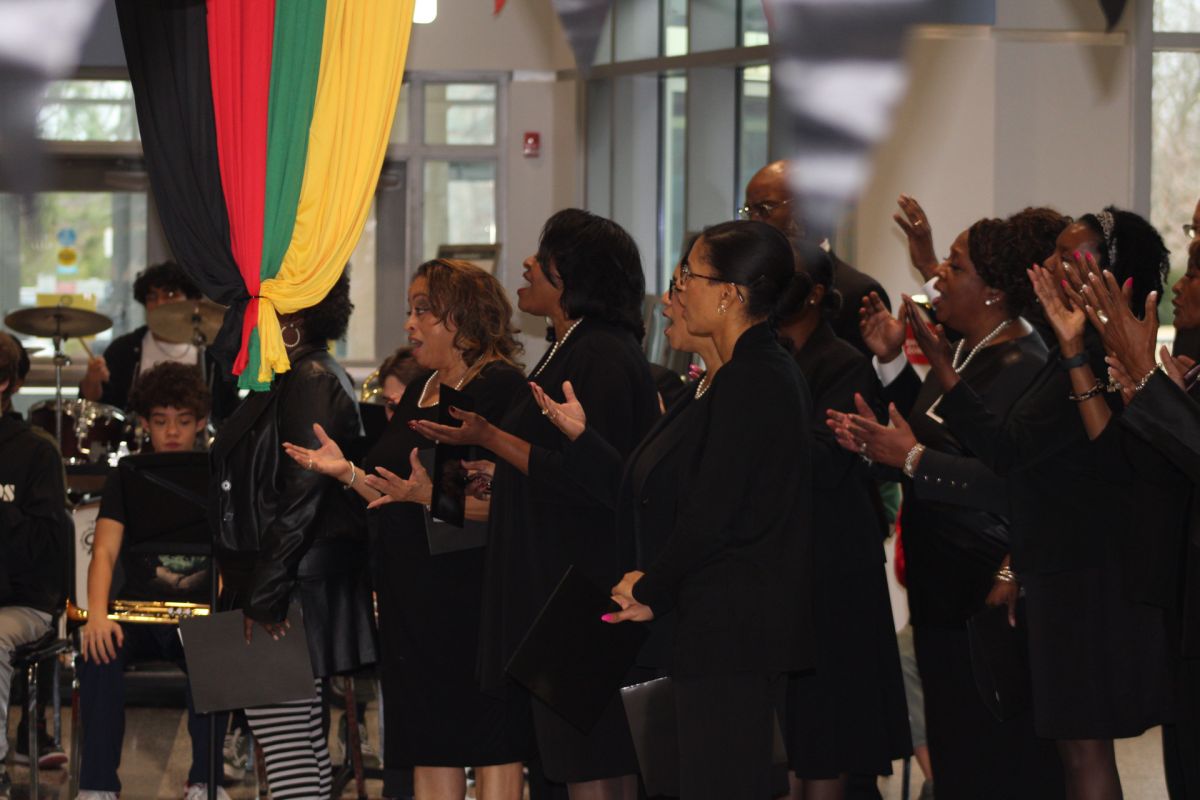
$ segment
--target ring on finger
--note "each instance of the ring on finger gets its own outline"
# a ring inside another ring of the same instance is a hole
[[[307,469],[311,471],[313,468],[313,459],[310,457],[308,461]]]
[[[549,414],[549,410],[544,408],[543,410],[542,408],[542,413],[543,415],[548,416]]]
[[[1102,323],[1107,325],[1109,322],[1109,318],[1107,314],[1102,310],[1097,310],[1097,316]]]

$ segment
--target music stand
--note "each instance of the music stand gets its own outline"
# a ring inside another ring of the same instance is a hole
[[[126,546],[134,553],[160,555],[196,555],[210,557],[210,611],[216,613],[219,587],[213,540],[207,517],[207,496],[209,480],[209,457],[205,452],[186,451],[142,454],[124,457],[119,463],[124,507],[126,516],[125,531]],[[221,737],[214,713],[209,720],[209,800],[216,800],[217,765],[221,757]]]

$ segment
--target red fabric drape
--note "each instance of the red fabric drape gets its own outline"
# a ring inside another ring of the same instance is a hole
[[[274,30],[275,0],[208,0],[209,58],[221,180],[229,214],[231,247],[240,272],[252,298],[260,293],[267,152],[267,125]],[[258,318],[258,299],[252,299],[245,312],[242,330],[242,346],[233,372],[238,373],[246,367],[247,342]]]

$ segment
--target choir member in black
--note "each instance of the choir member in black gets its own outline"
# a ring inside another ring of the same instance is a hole
[[[87,586],[89,617],[81,632],[80,708],[82,740],[80,794],[90,800],[115,800],[122,787],[118,776],[125,726],[125,667],[136,661],[171,661],[186,669],[183,649],[176,625],[119,623],[106,617],[110,599],[207,604],[211,602],[211,557],[137,553],[124,546],[127,511],[120,470],[111,471],[106,481],[95,528]],[[204,430],[211,396],[199,370],[193,365],[165,361],[143,373],[129,395],[129,403],[148,433],[152,453],[192,451],[199,432]],[[190,683],[186,693],[192,760],[185,788],[185,800],[207,798],[209,729],[210,719],[194,713]],[[122,577],[114,588],[114,570],[120,561]],[[219,714],[216,723],[221,730],[228,718]],[[229,799],[223,787],[217,787],[218,798]]]
[[[328,797],[333,779],[321,712],[322,678],[354,670],[375,661],[375,634],[368,572],[367,533],[362,504],[334,480],[295,462],[284,450],[284,442],[317,447],[316,424],[345,450],[362,432],[358,407],[348,376],[327,349],[329,342],[344,337],[352,310],[348,276],[343,274],[322,301],[309,308],[279,316],[291,369],[277,376],[270,391],[252,393],[222,427],[212,448],[213,472],[209,504],[214,522],[217,560],[224,582],[220,603],[223,610],[242,610],[248,640],[256,622],[271,636],[286,636],[289,602],[300,602],[318,695],[314,700],[247,709],[250,726],[263,749],[271,794],[277,799]]]
[[[324,446],[318,451],[288,446],[291,457],[341,481],[368,501],[380,634],[380,666],[385,712],[384,759],[389,769],[414,767],[416,800],[462,800],[466,791],[464,767],[475,767],[477,795],[482,800],[520,800],[523,784],[522,764],[534,751],[528,700],[514,691],[502,699],[481,692],[475,679],[486,550],[480,547],[431,556],[423,505],[431,503],[432,487],[416,452],[433,448],[435,443],[412,428],[414,420],[435,420],[443,384],[473,397],[478,414],[499,419],[517,396],[529,393],[522,373],[514,361],[520,350],[511,324],[512,308],[499,281],[473,264],[439,259],[420,265],[408,292],[409,316],[405,326],[415,359],[424,369],[406,389],[382,438],[369,450],[361,468],[345,458],[338,444],[317,430]],[[468,519],[487,520],[488,506],[470,498],[466,510]]]
[[[480,414],[452,411],[464,426],[455,429],[420,420],[414,425],[427,438],[445,442],[480,445],[497,455],[489,527],[479,667],[482,689],[503,695],[511,691],[503,668],[570,565],[600,586],[610,586],[618,577],[618,554],[631,548],[632,530],[614,538],[614,515],[563,470],[561,450],[567,440],[543,414],[531,392],[524,392],[494,424]],[[518,290],[518,307],[527,313],[551,318],[556,342],[533,369],[529,379],[560,401],[562,383],[570,381],[597,432],[626,458],[660,415],[654,381],[639,342],[644,333],[642,314],[645,289],[641,261],[635,241],[617,224],[580,209],[566,209],[553,215],[543,228],[537,253],[524,262],[527,286]],[[636,797],[637,760],[620,699],[615,697],[587,736],[539,701],[532,701],[538,748],[548,779],[567,784],[572,800]]]
[[[912,755],[906,699],[886,575],[883,542],[888,528],[878,514],[871,494],[876,491],[865,462],[838,445],[834,432],[825,425],[826,410],[854,411],[856,393],[874,406],[880,385],[871,364],[855,347],[837,337],[829,321],[840,311],[842,297],[833,286],[834,269],[828,253],[813,244],[799,243],[797,265],[814,283],[799,313],[779,325],[780,334],[792,349],[813,397],[813,493],[822,500],[813,507],[812,557],[816,671],[790,677],[788,685],[786,730],[794,800],[840,799],[846,797],[848,775],[890,775],[892,761]]]
[[[1187,356],[1172,357],[1165,347],[1161,348],[1162,369],[1155,369],[1153,353],[1157,338],[1157,315],[1148,312],[1142,322],[1127,312],[1114,280],[1092,285],[1093,293],[1087,296],[1097,311],[1107,309],[1108,324],[1100,323],[1104,343],[1110,352],[1110,375],[1122,384],[1127,406],[1119,418],[1120,426],[1171,464],[1171,471],[1144,458],[1135,467],[1140,471],[1149,467],[1137,504],[1148,523],[1140,534],[1135,529],[1129,552],[1135,560],[1161,565],[1158,570],[1146,570],[1147,583],[1161,587],[1167,607],[1167,627],[1175,681],[1176,724],[1163,727],[1164,762],[1169,796],[1174,800],[1200,797],[1200,764],[1194,756],[1200,748],[1200,541],[1200,390],[1193,361]],[[1200,244],[1191,243],[1187,272],[1173,287],[1176,332],[1200,333]],[[1094,312],[1088,314],[1095,325],[1100,317]],[[1137,550],[1147,551],[1138,558]]]
[[[1093,439],[1117,439],[1133,472],[1137,508],[1125,555],[1123,592],[1127,599],[1164,608],[1175,695],[1175,723],[1163,726],[1164,767],[1171,798],[1200,797],[1200,766],[1194,756],[1200,746],[1200,648],[1195,631],[1195,594],[1200,576],[1200,551],[1187,537],[1194,498],[1194,454],[1182,443],[1195,431],[1196,390],[1190,357],[1173,358],[1165,346],[1161,348],[1162,370],[1153,360],[1158,331],[1157,294],[1148,294],[1142,319],[1135,318],[1130,305],[1132,285],[1121,291],[1110,271],[1101,274],[1086,256],[1087,276],[1073,275],[1067,303],[1052,288],[1044,271],[1034,271],[1035,286],[1064,343],[1080,335],[1090,316],[1110,354],[1110,372],[1128,405],[1113,425],[1109,407],[1093,398],[1078,404],[1084,423]],[[1197,244],[1190,248],[1187,273],[1173,286],[1176,331],[1191,331],[1200,327],[1200,274]],[[1072,380],[1095,383],[1095,376],[1073,369]]]
[[[674,526],[684,457],[706,401],[707,391],[723,362],[710,336],[692,336],[683,321],[678,282],[683,259],[680,260],[662,298],[664,316],[670,323],[664,332],[673,351],[699,354],[705,367],[704,377],[684,387],[627,461],[587,423],[587,416],[569,381],[563,384],[564,403],[557,403],[538,386],[533,386],[534,395],[546,415],[572,442],[564,451],[563,468],[616,513],[617,529],[634,531],[633,549],[620,554],[622,571],[643,569],[657,558]],[[667,673],[674,641],[675,614],[671,610],[649,622],[650,636],[638,654],[637,665],[648,671],[647,680]],[[686,246],[684,259],[694,243],[695,236]]]
[[[939,418],[943,389],[935,375],[922,382],[903,356],[904,319],[924,328],[907,298],[898,322],[877,301],[864,304],[864,337],[883,368],[892,427],[879,426],[870,407],[859,399],[859,415],[829,412],[843,445],[877,462],[905,486],[902,513],[908,598],[916,653],[924,687],[927,730],[937,795],[942,800],[1027,797],[1060,798],[1064,792],[1062,770],[1053,745],[1035,737],[1030,713],[999,722],[981,699],[973,675],[965,621],[988,605],[1009,604],[1010,622],[1017,623],[1015,586],[1006,568],[1011,534],[1009,503],[1004,484]],[[1048,209],[1029,209],[1005,221],[985,218],[958,236],[937,272],[935,306],[938,322],[963,334],[952,368],[991,413],[1007,414],[1046,359],[1043,340],[1019,314],[1034,300],[1025,266],[1054,251],[1055,238],[1069,220]]]
[[[678,511],[672,531],[659,556],[642,571],[629,572],[612,591],[623,610],[604,617],[608,622],[647,621],[676,607],[678,616],[671,665],[679,734],[682,800],[764,800],[770,796],[770,771],[776,695],[781,674],[813,667],[810,575],[812,404],[799,366],[776,339],[776,323],[793,315],[812,286],[806,274],[795,272],[792,247],[780,232],[760,222],[740,221],[713,226],[695,243],[682,267],[679,288],[685,323],[692,335],[711,337],[724,363],[708,390],[682,457]]]
[[[1124,563],[1134,512],[1132,472],[1116,438],[1090,439],[1078,405],[1104,393],[1104,386],[1094,382],[1081,392],[1083,371],[1103,375],[1105,352],[1097,334],[1091,329],[1051,349],[1045,364],[1006,414],[994,413],[953,368],[951,348],[942,332],[919,327],[915,334],[945,394],[936,410],[956,437],[1008,484],[1012,527],[1009,543],[1011,567],[1025,592],[1035,725],[1038,736],[1057,741],[1064,767],[1068,798],[1119,798],[1121,793],[1112,739],[1138,736],[1148,728],[1172,721],[1172,697],[1162,609],[1128,600],[1121,592],[1127,577]],[[1044,265],[1057,292],[1068,275],[1064,262],[1084,274],[1089,260],[1113,273],[1121,284],[1131,279],[1133,307],[1140,309],[1149,293],[1160,291],[1167,266],[1166,252],[1156,231],[1139,215],[1110,208],[1101,213],[1085,215],[1059,235],[1054,253]],[[1120,400],[1110,395],[1102,401],[1119,409]]]

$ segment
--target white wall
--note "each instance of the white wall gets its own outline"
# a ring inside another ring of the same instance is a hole
[[[908,262],[904,239],[891,218],[899,193],[915,195],[928,212],[940,256],[957,234],[981,217],[1007,215],[1030,205],[1049,205],[1074,216],[1112,204],[1132,206],[1131,91],[1132,48],[1097,36],[1105,27],[1096,0],[997,0],[997,26],[951,26],[916,30],[910,44],[911,85],[890,138],[877,150],[872,179],[860,202],[855,229],[857,265],[880,280],[893,298],[915,289],[920,279]],[[1121,27],[1126,29],[1134,11],[1131,3]]]

